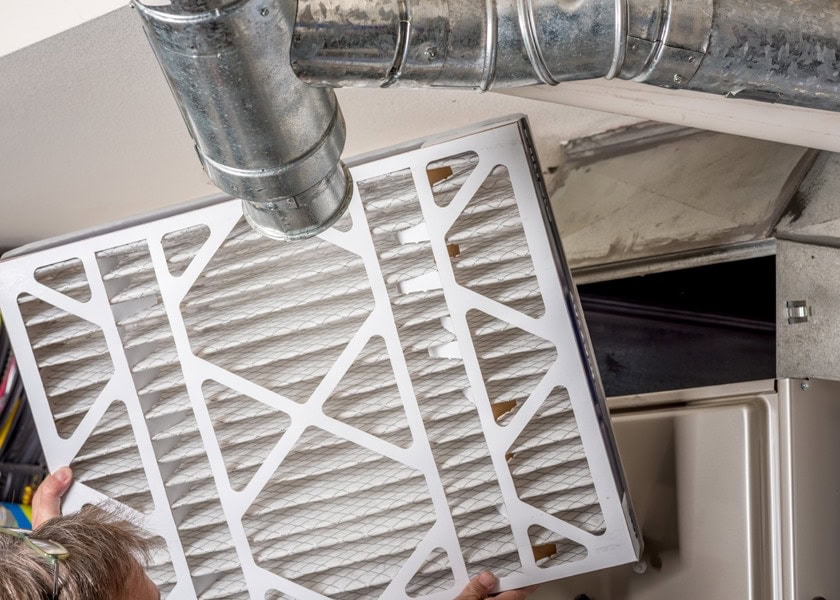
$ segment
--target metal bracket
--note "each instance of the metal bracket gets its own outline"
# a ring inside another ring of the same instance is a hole
[[[810,316],[812,316],[812,309],[807,305],[807,301],[803,300],[798,300],[794,301],[786,301],[787,320],[788,324],[804,323],[809,321]]]

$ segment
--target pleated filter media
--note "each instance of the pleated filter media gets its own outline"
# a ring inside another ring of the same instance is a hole
[[[223,197],[130,224],[25,249],[0,263],[0,306],[14,345],[50,468],[71,464],[77,479],[63,506],[66,513],[89,503],[117,505],[163,543],[148,571],[167,599],[453,598],[471,576],[489,568],[505,590],[636,560],[639,544],[592,358],[523,118],[492,123],[458,136],[408,146],[350,163],[356,189],[348,213],[331,229],[311,240],[284,243],[259,236],[244,223],[240,201]]]

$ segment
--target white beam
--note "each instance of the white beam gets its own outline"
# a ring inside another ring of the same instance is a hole
[[[778,104],[771,104],[748,100],[732,99],[710,94],[668,89],[620,80],[591,80],[565,83],[554,87],[542,86],[504,90],[506,94],[686,126],[831,151],[840,153],[840,113],[807,109]]]

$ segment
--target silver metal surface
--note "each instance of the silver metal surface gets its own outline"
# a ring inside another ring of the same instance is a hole
[[[811,311],[808,306],[806,301],[802,300],[788,300],[785,304],[787,311],[787,323],[789,324],[803,323],[807,322]]]
[[[840,107],[840,22],[837,3],[823,0],[725,0],[716,2],[709,47],[694,78],[685,86],[689,89],[747,98],[837,111]]]
[[[724,244],[712,247],[681,251],[670,254],[661,254],[643,258],[624,260],[616,260],[588,266],[581,265],[571,270],[576,285],[580,285],[692,268],[723,263],[740,261],[776,255],[776,244],[774,240],[769,240],[749,242],[741,244]]]
[[[345,210],[351,190],[348,173],[338,161],[345,141],[345,126],[334,94],[329,90],[311,88],[298,80],[287,63],[296,3],[291,0],[183,1],[165,5],[135,3],[153,48],[195,142],[200,160],[212,181],[224,191],[245,201],[245,214],[254,228],[271,237],[286,239],[309,237],[329,227]]]
[[[485,89],[500,87],[615,76],[669,88],[682,88],[836,110],[838,106],[840,20],[834,19],[834,8],[821,0],[721,0],[586,0],[572,3],[549,0],[469,0],[463,3],[445,0],[317,0],[300,1],[291,58],[296,72],[307,83],[338,86],[431,86]]]
[[[657,124],[642,124],[568,142],[563,148],[556,177],[561,183],[552,196],[552,208],[576,282],[583,283],[770,254],[774,253],[773,231],[814,161],[817,153],[795,146],[783,146],[746,138]]]
[[[616,70],[624,52],[618,25],[623,13],[623,2],[614,0],[590,0],[572,3],[549,0],[379,0],[372,2],[357,0],[302,0],[299,4],[292,49],[292,65],[302,80],[315,84],[342,86],[426,86],[482,89],[538,83],[555,84],[564,80],[599,77]]]
[[[571,3],[552,0],[383,0],[184,0],[162,4],[137,2],[136,6],[144,19],[149,40],[166,75],[210,178],[226,192],[244,199],[249,223],[264,234],[286,240],[311,236],[329,227],[345,210],[351,186],[345,169],[338,165],[344,142],[344,124],[334,95],[323,86],[422,86],[486,90],[497,88],[615,76],[665,87],[682,88],[838,110],[840,60],[837,53],[840,22],[822,0],[679,0],[579,0]]]
[[[840,380],[840,274],[840,248],[783,240],[778,240],[776,265],[777,315],[777,374],[786,377],[817,377]],[[804,302],[807,307],[806,320],[791,322],[790,308],[787,302]]]
[[[840,153],[822,152],[817,159],[776,227],[776,236],[785,239],[828,246],[840,247],[840,202],[836,202],[840,194]]]
[[[629,0],[629,19],[626,43],[627,47],[625,63],[618,76],[664,87],[678,88],[682,87],[696,74],[708,45],[714,8],[712,0],[694,0],[678,2],[667,1]]]

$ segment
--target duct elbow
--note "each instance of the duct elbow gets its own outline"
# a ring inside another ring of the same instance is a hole
[[[331,226],[346,209],[353,189],[349,174],[339,159],[345,143],[345,125],[333,91],[311,87],[299,80],[290,67],[289,50],[297,3],[292,0],[223,0],[183,1],[160,6],[140,0],[134,2],[144,22],[145,30],[194,141],[200,159],[211,181],[225,192],[243,200],[246,219],[259,232],[276,239],[298,239],[312,236]]]

